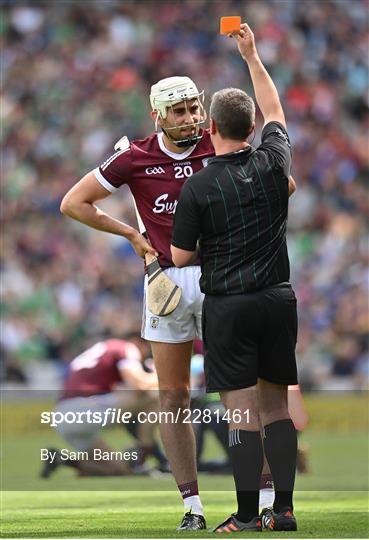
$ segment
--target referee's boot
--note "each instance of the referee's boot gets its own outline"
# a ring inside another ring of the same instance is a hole
[[[237,518],[235,513],[234,513],[218,526],[211,530],[211,532],[222,533],[250,532],[262,532],[262,525],[261,518],[258,516],[254,517],[253,519],[246,523],[242,522]]]
[[[286,507],[279,512],[275,512],[272,508],[264,508],[261,513],[261,517],[262,523],[263,528],[270,530],[279,531],[297,531],[297,522],[291,508]]]
[[[202,530],[206,529],[206,522],[204,516],[199,514],[194,514],[190,511],[185,513],[183,517],[182,521],[180,525],[177,529],[177,531],[191,531]]]

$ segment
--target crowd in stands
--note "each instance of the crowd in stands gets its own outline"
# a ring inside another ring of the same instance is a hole
[[[277,85],[284,107],[293,150],[293,174],[298,188],[291,201],[289,219],[289,247],[292,270],[291,279],[299,301],[299,332],[298,357],[301,383],[307,388],[365,388],[368,374],[368,232],[366,227],[369,208],[368,177],[369,172],[368,7],[366,0],[248,0],[209,0],[155,1],[105,0],[29,2],[4,1],[1,27],[3,87],[1,112],[2,134],[2,231],[1,254],[2,316],[1,325],[2,379],[24,381],[35,362],[57,366],[61,373],[68,360],[91,340],[110,335],[119,337],[140,327],[142,303],[143,265],[125,239],[94,231],[60,215],[59,207],[62,196],[84,174],[94,168],[109,155],[119,137],[142,138],[152,131],[148,96],[150,85],[163,77],[181,74],[191,76],[208,95],[224,86],[236,86],[251,92],[249,75],[236,50],[234,41],[218,34],[219,16],[238,14],[253,27],[261,57]],[[123,188],[102,204],[117,218],[136,224],[129,190]],[[263,126],[258,115],[257,132]]]

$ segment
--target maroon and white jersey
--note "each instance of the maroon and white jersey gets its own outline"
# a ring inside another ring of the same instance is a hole
[[[117,383],[124,382],[122,376],[121,370],[130,367],[142,367],[141,362],[141,354],[138,348],[132,343],[123,340],[111,339],[96,344],[75,358],[70,364],[70,372],[65,382],[62,394],[61,399],[68,399],[74,397],[84,396],[84,397],[111,392]]]
[[[170,247],[172,237],[173,217],[177,204],[180,191],[187,178],[204,167],[210,157],[214,156],[214,151],[208,131],[204,131],[203,136],[198,143],[179,154],[171,152],[164,146],[163,133],[155,133],[144,139],[130,142],[126,138],[126,145],[109,157],[101,166],[94,170],[97,180],[107,189],[112,192],[124,184],[128,185],[135,200],[137,208],[151,243],[159,253],[159,261],[162,268],[174,266],[171,258]]]

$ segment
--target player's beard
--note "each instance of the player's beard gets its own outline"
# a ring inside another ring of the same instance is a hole
[[[170,141],[177,146],[186,148],[192,146],[197,143],[200,139],[202,135],[200,133],[200,122],[195,124],[187,125],[182,127],[172,126],[163,126],[162,129],[165,134]]]

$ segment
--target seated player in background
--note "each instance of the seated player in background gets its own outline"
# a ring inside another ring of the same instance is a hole
[[[103,416],[108,408],[131,412],[134,415],[141,411],[148,412],[158,410],[158,398],[157,394],[158,384],[156,373],[147,373],[143,368],[143,362],[150,352],[149,344],[137,336],[133,336],[129,340],[111,339],[99,342],[80,354],[71,362],[69,373],[65,381],[61,397],[54,411],[64,413],[70,412],[74,413],[91,411],[92,413],[99,413]],[[49,449],[49,456],[56,456],[45,462],[41,475],[45,479],[61,465],[75,468],[80,476],[112,476],[132,474],[136,463],[115,458],[112,449],[100,438],[101,424],[84,421],[83,423],[61,423],[56,427],[59,433],[75,450],[88,453],[88,459],[81,460],[65,459],[61,452],[53,449]],[[154,436],[155,424],[146,422],[137,424],[137,439],[141,457],[150,454],[155,445]],[[113,458],[106,460],[92,460],[95,450],[109,453]]]

